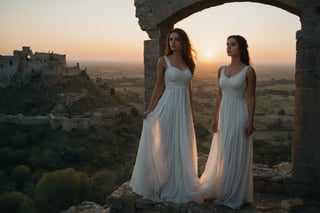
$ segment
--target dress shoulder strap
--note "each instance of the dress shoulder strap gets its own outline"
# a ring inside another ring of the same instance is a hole
[[[244,71],[245,75],[248,71],[250,67],[250,65],[246,65],[244,69],[245,69],[245,73]]]
[[[227,65],[224,65],[222,69],[223,72],[225,72],[227,68]]]
[[[170,60],[166,57],[168,56],[164,56],[165,61],[168,67],[172,66],[171,65],[171,63]]]
[[[219,74],[224,74],[227,68],[227,65],[224,65],[221,69],[221,73]]]

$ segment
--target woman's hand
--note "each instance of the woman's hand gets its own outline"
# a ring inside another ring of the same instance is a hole
[[[253,132],[254,128],[252,122],[248,122],[245,129],[245,133],[248,138]]]
[[[143,114],[143,119],[146,119],[147,117],[150,113],[150,111],[145,111]]]

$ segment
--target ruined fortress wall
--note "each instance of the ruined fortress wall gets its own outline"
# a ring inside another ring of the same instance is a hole
[[[44,69],[45,65],[45,64],[39,61],[32,61],[20,60],[20,65],[17,71],[23,72],[25,73],[29,73],[39,71],[43,69]]]
[[[77,63],[77,66],[71,67],[67,67],[65,71],[65,72],[62,73],[63,76],[75,76],[80,74],[81,72],[79,65]]]
[[[14,74],[18,75],[15,77],[21,78],[20,81],[24,82],[28,82],[31,76],[40,74],[42,77],[59,76],[71,76],[80,75],[81,71],[78,63],[77,66],[68,68],[66,66],[66,55],[51,53],[46,53],[36,52],[34,55],[29,47],[23,47],[22,51],[16,50],[13,51],[13,56],[0,56],[0,87],[4,88],[10,86],[12,83]]]
[[[19,64],[19,59],[15,57],[9,56],[0,56],[0,87],[4,87],[8,86],[9,83],[10,85],[10,80],[13,75],[17,72]]]
[[[65,71],[66,70],[65,63],[57,61],[51,61],[47,63],[46,63],[42,70],[42,75],[46,76],[50,75],[54,75],[61,76]]]
[[[57,54],[51,53],[45,53],[35,52],[35,53],[32,57],[33,60],[39,60],[43,62],[52,61],[58,61],[65,62],[66,60],[66,55]]]

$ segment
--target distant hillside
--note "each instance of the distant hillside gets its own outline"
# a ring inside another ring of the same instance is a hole
[[[16,87],[12,87],[0,88],[0,93],[1,97],[0,104],[0,114],[15,114],[22,113],[26,115],[35,115],[39,114],[41,115],[55,112],[61,114],[66,114],[70,116],[77,114],[81,114],[95,109],[101,107],[105,107],[116,106],[120,104],[115,96],[110,95],[110,91],[106,91],[94,85],[85,72],[84,72],[79,75],[75,76],[56,78],[54,83],[43,82],[36,80],[27,85]],[[80,98],[74,98],[75,101],[72,101],[72,98],[77,96]],[[61,109],[62,106],[65,109]]]
[[[73,118],[97,118],[100,123],[82,128],[71,128],[67,131],[62,127],[54,128],[47,124],[41,125],[32,123],[18,124],[6,119],[0,120],[0,158],[1,162],[0,167],[0,212],[56,212],[76,204],[81,201],[88,199],[100,204],[105,204],[108,196],[115,188],[130,178],[132,167],[134,163],[143,118],[136,108],[125,103],[122,96],[104,80],[96,81],[91,80],[85,71],[72,76],[56,76],[49,79],[39,78],[33,78],[28,84],[11,86],[4,88],[0,88],[0,119],[12,116],[16,118],[47,116],[56,117],[60,116],[68,122],[79,122]]]

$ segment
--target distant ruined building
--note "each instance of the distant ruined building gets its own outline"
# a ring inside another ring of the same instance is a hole
[[[295,80],[296,91],[295,92],[295,118],[294,135],[292,143],[292,169],[295,193],[320,199],[318,193],[320,189],[320,121],[319,117],[320,111],[320,22],[320,0],[252,0],[248,1],[240,0],[175,0],[135,0],[136,13],[141,29],[148,34],[149,40],[144,40],[144,68],[145,90],[145,108],[149,103],[153,87],[156,80],[156,63],[159,56],[163,55],[164,51],[166,34],[173,28],[176,23],[193,14],[208,8],[218,6],[226,3],[237,2],[253,2],[267,4],[284,10],[300,18],[301,28],[297,31],[295,35],[287,35],[292,37],[296,36],[296,57]],[[273,51],[277,51],[279,47],[275,47]]]
[[[20,50],[13,50],[13,56],[0,56],[0,88],[4,88],[10,86],[17,86],[27,84],[33,79],[49,79],[50,77],[67,76],[72,76],[80,74],[81,72],[79,64],[73,67],[66,67],[66,56],[54,53],[47,53],[37,52],[33,53],[30,47],[25,46]]]

